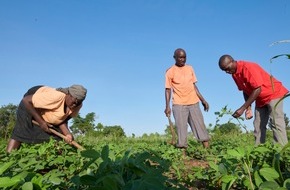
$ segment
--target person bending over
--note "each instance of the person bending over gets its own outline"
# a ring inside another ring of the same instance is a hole
[[[280,81],[273,77],[268,73],[259,65],[257,63],[246,61],[241,60],[237,61],[233,59],[231,55],[224,55],[220,57],[218,64],[221,70],[231,75],[237,86],[239,90],[243,92],[245,102],[233,113],[233,117],[237,118],[241,116],[245,111],[246,115],[246,119],[250,119],[247,115],[251,109],[251,104],[255,101],[254,122],[253,121],[254,126],[255,146],[265,142],[266,138],[266,128],[269,120],[270,121],[270,125],[273,131],[273,135],[274,141],[279,143],[283,146],[287,144],[288,142],[286,130],[286,126],[284,118],[283,105],[283,101],[277,104],[277,102],[287,94],[288,90],[284,87]]]
[[[12,134],[7,146],[6,150],[9,154],[12,150],[20,148],[21,143],[41,143],[47,141],[52,137],[58,138],[51,133],[50,134],[49,125],[52,125],[65,136],[65,141],[71,144],[73,137],[68,128],[68,120],[73,117],[77,116],[82,104],[86,97],[87,89],[80,85],[73,85],[67,88],[57,88],[57,89],[47,86],[35,86],[29,89],[24,95],[18,107],[16,123],[12,132]]]

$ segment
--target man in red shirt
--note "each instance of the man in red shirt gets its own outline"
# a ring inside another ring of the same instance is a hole
[[[273,131],[273,135],[274,141],[284,145],[288,143],[286,128],[284,117],[283,106],[282,100],[278,105],[277,102],[289,92],[282,84],[282,83],[273,77],[268,73],[260,66],[256,63],[244,61],[237,61],[233,59],[230,55],[222,55],[219,60],[219,68],[229,74],[231,74],[239,90],[243,92],[245,103],[238,109],[233,113],[233,117],[238,118],[246,111],[246,119],[248,118],[247,113],[251,110],[250,107],[254,101],[256,105],[255,110],[254,129],[254,133],[256,140],[255,144],[265,143],[266,137],[266,127],[270,118],[270,125]],[[276,109],[275,107],[276,103],[277,105]]]

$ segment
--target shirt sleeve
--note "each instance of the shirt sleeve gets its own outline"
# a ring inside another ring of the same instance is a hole
[[[193,67],[191,67],[192,75],[192,82],[195,83],[197,82],[197,78],[194,71]]]
[[[166,72],[165,77],[165,88],[171,88],[172,86],[172,76],[171,78],[172,73],[170,69],[169,68]]]

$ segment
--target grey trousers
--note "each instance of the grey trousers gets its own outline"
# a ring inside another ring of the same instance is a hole
[[[187,125],[188,123],[191,128],[191,129],[196,139],[201,142],[208,141],[209,141],[209,137],[208,132],[205,125],[203,116],[198,102],[197,104],[189,105],[173,105],[172,107],[173,115],[175,120],[175,124],[177,128],[178,140],[176,147],[185,148],[188,146],[187,143],[187,138],[188,130],[187,132],[188,127]]]
[[[279,100],[280,99],[277,99],[270,101],[269,104],[259,108],[256,107],[255,110],[254,128],[255,144],[257,145],[263,143],[265,143],[266,137],[266,128],[269,120],[269,125],[273,131],[273,135],[274,141],[279,143],[284,146],[288,143],[288,140],[286,130],[286,126],[284,118],[283,105],[283,101],[282,101],[278,104],[276,108],[274,108],[274,107]]]

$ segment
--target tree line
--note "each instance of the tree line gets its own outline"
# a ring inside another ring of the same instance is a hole
[[[77,117],[73,118],[71,122],[70,129],[74,136],[84,136],[88,135],[94,137],[126,137],[125,133],[123,129],[120,125],[106,126],[101,123],[95,124],[95,120],[96,116],[94,112],[90,112],[84,118],[77,114]],[[9,138],[16,122],[16,116],[17,106],[12,104],[1,106],[0,111],[0,137],[5,139]],[[212,133],[220,133],[224,134],[233,133],[242,133],[241,126],[238,125],[229,121],[223,124],[215,124],[213,128],[207,128]],[[286,125],[286,129],[290,131],[289,119],[285,113],[284,117]],[[165,136],[172,136],[169,124],[165,129]],[[148,136],[147,134],[143,134],[144,137]],[[134,138],[135,136],[133,133],[132,135]],[[210,127],[212,126],[210,123]],[[155,136],[158,135],[154,134]]]

